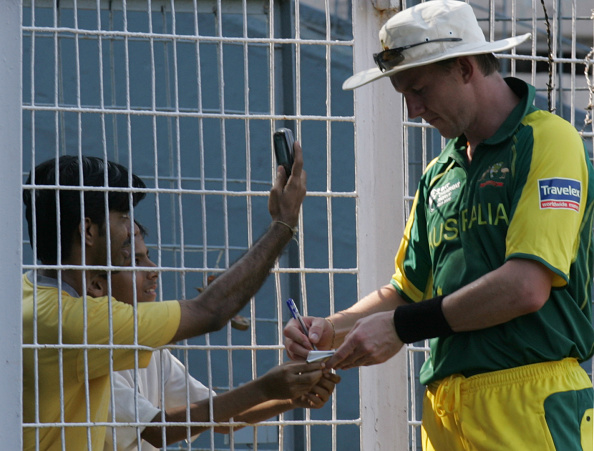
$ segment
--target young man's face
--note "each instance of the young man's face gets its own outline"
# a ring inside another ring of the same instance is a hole
[[[103,273],[98,273],[90,282],[87,290],[88,294],[94,297],[98,297],[107,296],[109,293],[107,277],[111,277],[111,293],[112,297],[121,302],[133,304],[134,300],[134,287],[136,287],[136,296],[138,302],[151,302],[156,300],[156,291],[158,284],[158,273],[153,269],[157,266],[150,260],[148,250],[145,244],[144,239],[135,225],[135,263],[136,269],[133,271],[113,271],[110,276]],[[129,260],[127,266],[132,266]]]
[[[111,251],[111,265],[116,266],[129,266],[131,263],[131,220],[128,212],[109,211],[109,219]],[[105,254],[105,264],[107,264],[107,257]],[[104,248],[107,249],[107,243]]]
[[[111,275],[112,287],[112,296],[119,301],[132,304],[134,297],[134,284],[136,287],[137,302],[150,302],[155,301],[157,293],[158,273],[153,269],[157,266],[149,259],[149,253],[144,240],[140,233],[135,233],[135,271],[120,271]]]

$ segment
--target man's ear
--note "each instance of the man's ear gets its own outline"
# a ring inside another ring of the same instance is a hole
[[[466,56],[461,56],[463,57],[458,57],[457,61],[459,68],[460,74],[464,83],[468,83],[474,74],[474,72],[477,68],[475,66],[475,60],[471,60],[471,58]]]
[[[90,281],[87,285],[87,294],[92,297],[98,298],[99,297],[106,296],[108,293],[108,286],[106,276],[105,274],[98,274],[92,277]]]
[[[87,217],[85,217],[83,222],[79,225],[79,233],[84,236],[85,244],[88,246],[92,246],[99,235],[100,229],[100,225],[93,223],[91,219]]]

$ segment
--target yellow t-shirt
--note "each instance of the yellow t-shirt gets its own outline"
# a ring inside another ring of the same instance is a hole
[[[180,323],[180,307],[177,301],[142,303],[136,306],[137,327],[135,333],[135,316],[134,307],[111,298],[77,297],[73,289],[63,283],[61,293],[55,285],[56,280],[40,278],[35,287],[27,272],[23,277],[23,344],[52,345],[48,348],[34,349],[23,347],[23,423],[61,423],[57,426],[38,427],[38,440],[35,427],[23,427],[24,450],[35,449],[37,440],[41,450],[62,450],[62,440],[67,450],[88,450],[88,430],[92,449],[103,449],[105,427],[99,426],[88,427],[88,423],[106,422],[110,398],[110,371],[134,368],[137,355],[138,367],[147,367],[153,349],[138,349],[139,345],[153,348],[170,343]],[[131,345],[128,349],[109,349],[108,345]],[[71,426],[67,423],[80,423]]]

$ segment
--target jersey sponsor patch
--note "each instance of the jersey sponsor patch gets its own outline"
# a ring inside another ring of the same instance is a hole
[[[434,212],[436,208],[438,209],[455,199],[457,197],[461,187],[461,182],[457,178],[456,180],[450,181],[441,186],[432,189],[429,195],[428,203],[430,212]]]
[[[581,189],[581,182],[574,179],[558,178],[538,179],[539,189],[540,209],[567,209],[575,211],[579,211],[580,207]]]

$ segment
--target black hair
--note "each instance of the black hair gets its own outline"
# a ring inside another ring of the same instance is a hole
[[[128,212],[130,208],[130,195],[133,208],[145,197],[145,193],[132,191],[123,192],[115,191],[68,189],[56,189],[56,185],[77,187],[81,186],[96,187],[136,188],[143,189],[147,185],[137,176],[129,173],[127,169],[121,165],[95,157],[62,156],[40,163],[29,175],[25,184],[30,185],[34,182],[37,188],[24,188],[23,197],[30,241],[33,248],[33,208],[35,208],[37,258],[44,264],[58,264],[58,213],[61,239],[61,261],[71,257],[73,236],[81,223],[81,192],[83,193],[84,215],[94,223],[100,225],[101,230],[105,230],[106,220],[105,199],[107,199],[109,211]],[[33,207],[33,195],[35,200],[35,207]],[[79,182],[81,174],[83,181]]]

